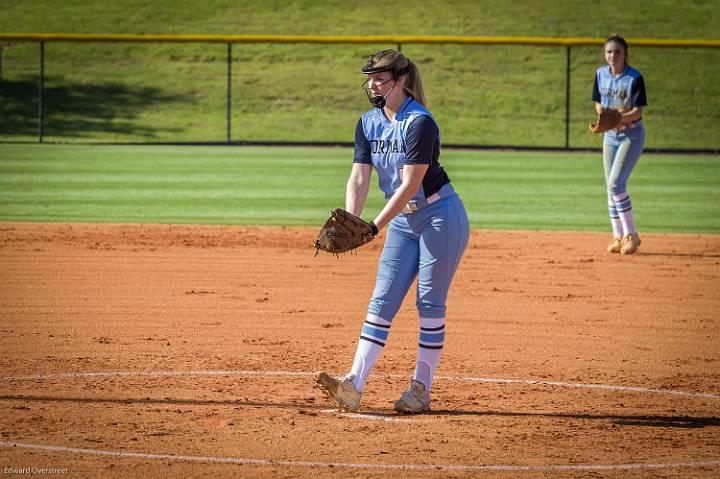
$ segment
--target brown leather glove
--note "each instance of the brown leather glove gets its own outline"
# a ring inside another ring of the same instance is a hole
[[[622,124],[621,117],[621,112],[617,110],[606,108],[602,108],[597,118],[597,123],[589,125],[590,131],[594,133],[602,133],[606,131],[619,128]]]
[[[371,241],[378,234],[377,227],[371,222],[367,222],[341,208],[337,208],[332,211],[330,216],[321,228],[317,238],[314,242],[316,249],[316,256],[319,249],[336,255],[342,253],[353,250]]]

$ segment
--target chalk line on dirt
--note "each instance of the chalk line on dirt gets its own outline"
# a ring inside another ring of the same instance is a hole
[[[70,378],[142,377],[200,377],[223,376],[248,377],[307,377],[312,376],[313,372],[274,371],[231,370],[201,370],[197,371],[129,371],[73,372],[47,373],[23,376],[8,376],[0,377],[1,381],[17,381],[46,380]],[[477,382],[482,383],[509,384],[571,388],[600,389],[604,390],[685,396],[713,399],[720,399],[720,394],[703,392],[694,392],[662,388],[651,388],[647,387],[555,381],[524,379],[505,379],[452,375],[454,376],[436,376],[435,381]],[[387,377],[396,378],[405,378],[403,375],[392,374]]]
[[[595,464],[558,464],[541,466],[489,464],[384,464],[295,460],[280,460],[234,457],[198,456],[177,454],[103,450],[21,442],[0,441],[0,447],[82,455],[169,461],[266,466],[312,467],[353,469],[433,471],[477,471],[522,472],[641,470],[666,469],[688,469],[720,466],[720,460],[655,463]],[[23,376],[0,376],[1,381],[34,381],[76,378],[159,377],[311,377],[313,372],[232,370],[200,371],[111,371],[48,373]],[[435,380],[488,383],[599,389],[654,394],[666,394],[717,399],[720,395],[712,393],[701,393],[659,388],[537,380],[488,378],[465,376],[438,376]],[[375,420],[404,421],[400,418],[388,418],[366,414],[348,413],[335,409],[328,409],[323,412]],[[405,378],[401,375],[387,375],[392,378]]]
[[[198,456],[186,455],[103,450],[16,442],[0,441],[0,447],[85,455],[167,461],[268,466],[313,467],[355,469],[398,470],[433,471],[441,470],[448,471],[548,472],[557,471],[600,471],[623,470],[682,469],[720,466],[720,460],[661,463],[597,464],[550,465],[544,466],[515,465],[471,464],[452,465],[448,464],[387,464],[304,461],[260,459],[236,457]]]

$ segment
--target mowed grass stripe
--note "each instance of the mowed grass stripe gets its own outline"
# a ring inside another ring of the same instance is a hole
[[[0,145],[0,221],[37,221],[284,225],[318,226],[332,208],[344,205],[345,184],[352,160],[351,148],[301,148],[73,145]],[[440,158],[465,202],[473,228],[607,231],[608,225],[601,153],[584,153],[446,150]],[[638,226],[642,231],[720,233],[720,165],[716,156],[643,155],[628,186],[634,203]],[[384,201],[374,179],[364,216],[372,217],[381,208]]]

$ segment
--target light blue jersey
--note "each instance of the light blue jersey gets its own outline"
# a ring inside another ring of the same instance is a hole
[[[644,81],[642,74],[637,70],[627,65],[624,70],[617,76],[613,76],[611,66],[604,66],[597,69],[595,79],[592,96],[592,100],[601,104],[602,107],[618,110],[628,111],[637,106],[646,106],[647,102]]]
[[[380,108],[374,108],[363,115],[359,121],[356,130],[354,162],[359,163],[371,164],[377,172],[380,189],[384,192],[385,198],[389,199],[402,183],[402,169],[405,164],[429,164],[421,186],[413,201],[421,201],[439,191],[442,186],[450,181],[438,160],[440,152],[440,134],[436,123],[430,112],[412,97],[408,97],[393,121],[389,120]]]

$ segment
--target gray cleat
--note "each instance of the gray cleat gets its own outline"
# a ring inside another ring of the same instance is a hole
[[[399,413],[404,414],[421,413],[430,411],[430,398],[429,393],[426,389],[424,384],[414,379],[413,379],[410,386],[403,394],[401,398],[394,403],[394,410]]]

